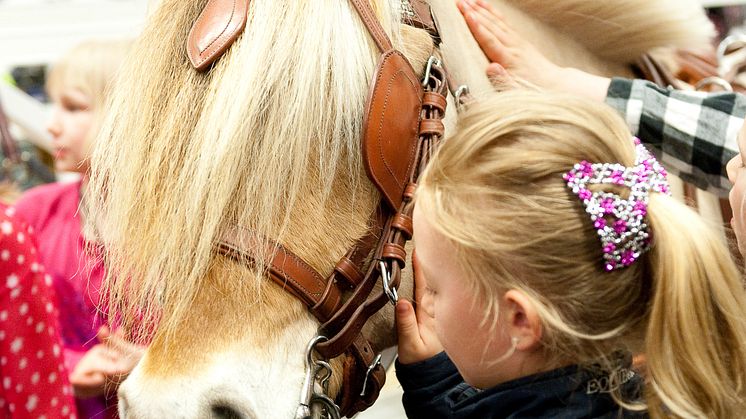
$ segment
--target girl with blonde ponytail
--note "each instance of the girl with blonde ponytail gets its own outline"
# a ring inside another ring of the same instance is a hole
[[[746,411],[746,296],[737,270],[720,235],[697,214],[668,195],[665,169],[640,145],[634,142],[624,121],[610,108],[576,97],[524,91],[505,92],[471,105],[460,120],[458,132],[445,142],[421,179],[415,212],[416,304],[401,300],[397,306],[400,352],[396,371],[404,388],[404,405],[409,417],[626,417],[737,418]],[[645,353],[644,372],[630,366],[631,354]]]

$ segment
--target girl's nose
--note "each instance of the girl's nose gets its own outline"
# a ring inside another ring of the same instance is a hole
[[[61,134],[62,130],[59,115],[59,111],[55,108],[52,112],[51,116],[49,120],[46,125],[46,129],[53,137],[57,137]]]

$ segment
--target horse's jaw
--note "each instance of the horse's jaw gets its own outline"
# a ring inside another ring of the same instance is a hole
[[[305,371],[304,354],[298,348],[304,348],[306,338],[301,339],[297,336],[287,336],[283,343],[265,352],[249,350],[250,345],[212,354],[211,359],[204,367],[188,374],[165,377],[150,374],[143,365],[150,361],[146,357],[119,389],[119,406],[120,416],[125,419],[160,418],[293,418],[298,405]],[[313,334],[314,327],[310,327],[308,336]]]
[[[288,351],[283,348],[276,348],[281,362],[265,353],[232,351],[215,354],[215,362],[200,372],[189,376],[159,377],[148,376],[139,365],[119,389],[119,412],[122,419],[162,418],[293,418],[298,405],[304,373],[303,354]]]

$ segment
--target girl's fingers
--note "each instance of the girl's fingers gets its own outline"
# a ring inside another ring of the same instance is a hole
[[[414,299],[417,303],[421,301],[426,292],[427,286],[425,278],[420,268],[420,263],[417,257],[416,250],[415,248],[412,257],[412,265],[414,280]]]
[[[411,303],[404,299],[402,299],[397,302],[396,309],[396,323],[398,335],[399,346],[404,348],[411,347],[416,347],[421,345],[421,340],[418,322],[414,309]]]

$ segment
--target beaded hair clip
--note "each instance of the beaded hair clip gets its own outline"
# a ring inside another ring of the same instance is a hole
[[[563,176],[569,188],[581,199],[602,242],[604,269],[609,272],[629,266],[650,248],[651,240],[650,231],[645,219],[647,212],[649,192],[653,191],[670,195],[670,187],[667,180],[667,172],[642,144],[638,138],[634,138],[636,149],[636,159],[635,166],[629,167],[614,163],[591,163],[585,160],[575,165],[573,169]],[[616,193],[603,191],[593,192],[587,186],[596,184],[624,186],[630,190],[629,197],[625,199]]]

